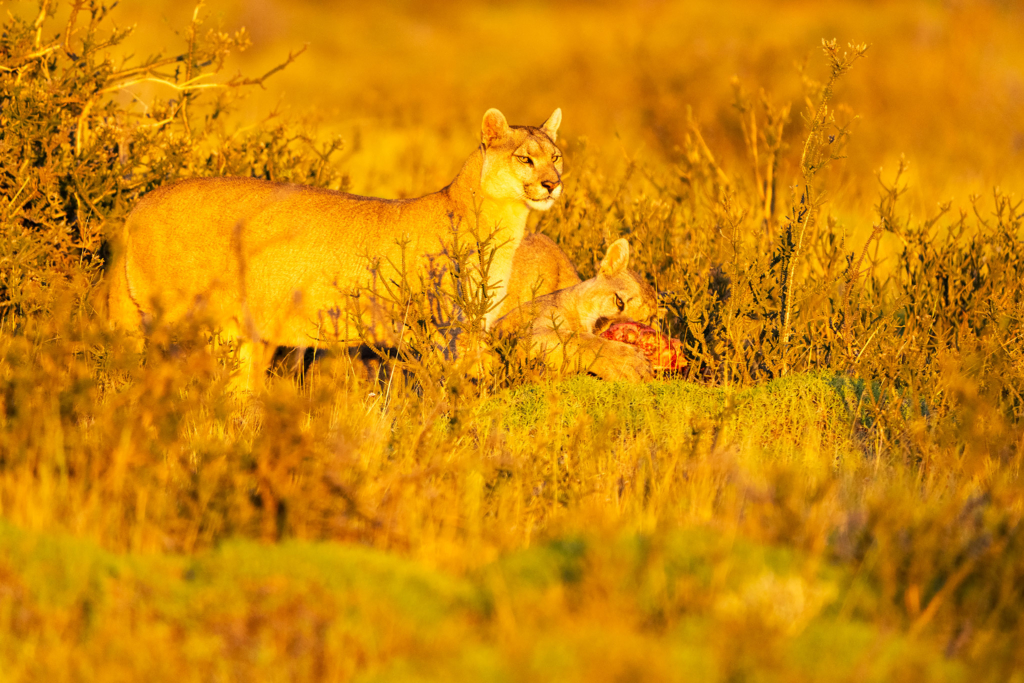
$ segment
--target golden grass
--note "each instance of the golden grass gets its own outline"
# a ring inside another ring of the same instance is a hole
[[[35,40],[36,3],[7,2],[0,87],[0,679],[304,680],[1021,680],[1024,627],[1022,356],[1021,156],[1024,152],[1019,8],[997,3],[760,3],[395,3],[356,8],[309,2],[212,3],[199,13],[191,72],[225,84],[235,68],[262,75],[308,40],[309,50],[259,88],[194,91],[187,105],[166,85],[131,85],[115,72],[158,51],[185,56],[156,74],[179,86],[186,80],[191,11],[172,3],[124,3],[89,32],[85,5],[65,50],[61,47],[70,5],[59,4]],[[301,378],[283,363],[258,398],[229,393],[232,354],[201,321],[153,328],[144,350],[95,311],[107,253],[102,246],[141,193],[182,175],[248,174],[390,196],[413,196],[445,185],[476,142],[480,115],[494,105],[514,122],[537,123],[556,105],[565,111],[566,194],[556,209],[533,220],[589,276],[609,242],[625,234],[636,249],[635,267],[663,292],[667,329],[685,342],[693,373],[637,386],[542,376],[508,358],[474,381],[419,338],[383,382],[370,381],[344,351],[316,361]],[[870,49],[839,81],[824,116],[810,125],[830,73],[821,38],[870,43]],[[134,35],[90,52],[83,40],[108,37],[112,23],[139,23]],[[205,30],[241,22],[253,32],[249,50]],[[811,174],[800,158],[825,162]]]

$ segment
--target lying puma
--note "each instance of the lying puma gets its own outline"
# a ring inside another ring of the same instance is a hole
[[[589,371],[605,379],[643,380],[652,377],[652,368],[642,351],[635,346],[602,338],[598,334],[616,320],[649,321],[657,312],[657,297],[654,289],[626,267],[629,259],[629,243],[624,239],[618,239],[610,245],[595,277],[543,296],[521,306],[496,322],[495,329],[500,335],[528,327],[530,353],[541,358],[548,367],[563,372]]]
[[[574,266],[566,255],[552,239],[541,233],[532,233],[525,236],[514,256],[506,296],[499,306],[499,315],[504,316],[533,299],[582,282]]]
[[[325,341],[359,342],[358,332],[346,315],[346,297],[377,282],[396,279],[396,266],[405,262],[411,286],[417,287],[431,263],[443,258],[455,230],[466,236],[462,243],[492,234],[492,244],[497,246],[488,275],[494,302],[504,298],[515,251],[522,241],[529,210],[548,210],[562,193],[562,154],[555,142],[562,115],[558,108],[541,127],[510,126],[499,110],[489,109],[482,119],[482,141],[450,185],[435,193],[411,200],[388,200],[246,178],[211,178],[186,180],[153,190],[138,203],[125,222],[121,257],[110,272],[109,314],[114,323],[134,329],[159,316],[172,321],[200,311],[220,327],[224,336],[239,341],[239,353],[249,389],[259,385],[276,346],[314,347]],[[484,317],[488,328],[500,315],[497,305]]]

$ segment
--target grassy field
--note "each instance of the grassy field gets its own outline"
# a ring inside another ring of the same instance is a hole
[[[225,0],[194,9],[170,2],[68,3],[3,1],[0,64],[0,680],[1024,681],[1024,404],[1022,192],[1024,188],[1024,14],[1015,4],[995,2],[400,2],[371,4]],[[182,176],[251,175],[390,197],[418,196],[447,184],[479,140],[480,117],[494,105],[514,123],[537,124],[561,106],[566,191],[559,203],[529,226],[552,237],[588,278],[613,239],[629,237],[637,270],[661,292],[664,328],[686,346],[690,373],[636,385],[551,375],[503,355],[479,378],[421,342],[384,381],[372,381],[344,351],[319,359],[301,374],[282,361],[256,397],[230,391],[235,352],[202,320],[154,326],[143,349],[103,316],[104,271],[126,213],[143,193]]]

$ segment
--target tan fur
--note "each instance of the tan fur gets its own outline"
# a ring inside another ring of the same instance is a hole
[[[404,261],[414,288],[432,261],[441,260],[455,228],[470,239],[494,233],[496,252],[488,275],[497,301],[504,297],[516,249],[522,240],[529,210],[547,210],[561,194],[561,153],[555,142],[562,115],[559,109],[540,127],[509,126],[501,112],[491,108],[482,119],[482,142],[450,185],[437,192],[412,200],[388,200],[246,178],[192,179],[161,187],[142,198],[126,220],[121,258],[110,274],[109,314],[115,323],[134,329],[159,315],[171,321],[199,311],[213,319],[227,337],[238,340],[251,386],[259,382],[275,346],[310,347],[325,341],[356,342],[359,337],[345,317],[347,295],[376,281],[396,278],[394,266]],[[500,316],[497,307],[484,318],[488,327]]]
[[[506,296],[499,309],[499,315],[504,316],[537,297],[580,283],[581,279],[572,263],[555,242],[545,235],[538,233],[533,233],[525,236],[514,256]]]
[[[496,330],[501,334],[525,328],[529,329],[531,353],[541,358],[548,367],[563,372],[589,371],[605,379],[622,379],[636,381],[651,378],[652,372],[650,364],[637,347],[603,338],[597,335],[615,320],[649,321],[657,312],[657,297],[654,289],[632,271],[628,270],[629,246],[627,240],[619,239],[611,244],[595,277],[541,297],[516,309],[496,323]]]

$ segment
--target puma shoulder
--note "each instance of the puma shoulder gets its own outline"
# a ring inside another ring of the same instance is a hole
[[[500,307],[500,315],[507,315],[521,306],[541,296],[578,284],[581,280],[574,266],[567,256],[552,239],[542,233],[532,233],[525,236],[522,242],[514,254],[506,297]]]

